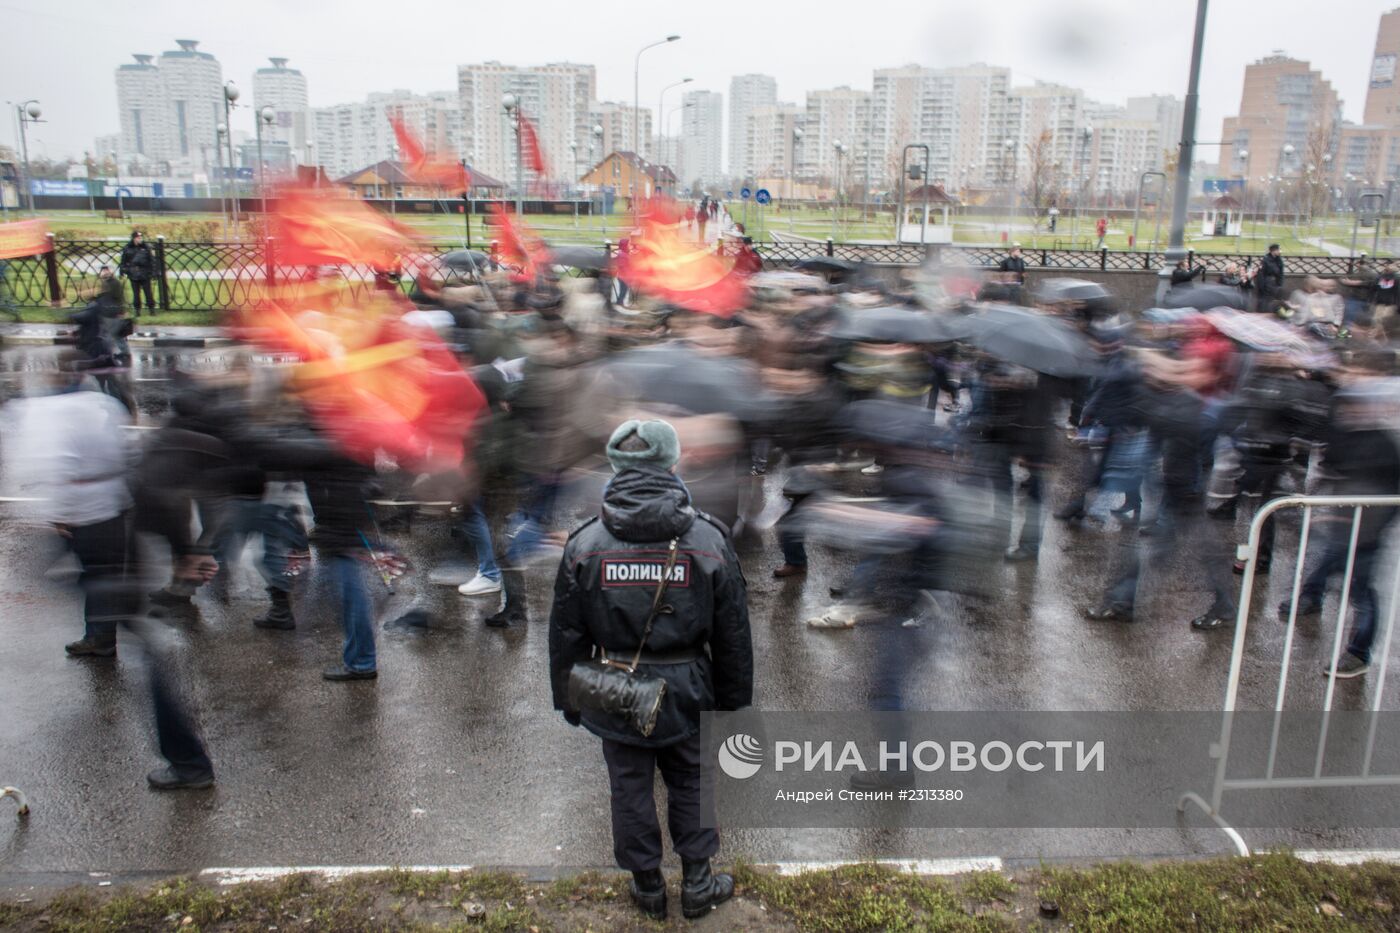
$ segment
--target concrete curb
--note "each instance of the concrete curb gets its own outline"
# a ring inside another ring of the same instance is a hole
[[[212,348],[234,345],[234,340],[222,336],[167,335],[159,334],[139,334],[128,338],[128,345],[134,349]],[[76,341],[70,332],[8,332],[0,335],[0,346],[54,346],[71,345]]]

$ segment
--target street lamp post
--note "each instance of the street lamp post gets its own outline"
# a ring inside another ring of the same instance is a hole
[[[120,162],[117,152],[114,151],[109,154],[113,160],[116,185],[115,191],[118,205],[118,210],[121,215],[123,220],[125,219],[123,197],[121,193]]]
[[[1071,245],[1073,248],[1077,235],[1077,230],[1080,212],[1080,204],[1084,193],[1085,179],[1087,168],[1089,147],[1092,140],[1093,132],[1092,127],[1086,125],[1079,134],[1080,144],[1080,151],[1078,164],[1074,171],[1076,191],[1071,233]]]
[[[238,87],[230,80],[225,83],[223,91],[226,117],[224,126],[227,146],[229,171],[232,175],[231,184],[232,198],[231,202],[232,218],[236,235],[239,218],[239,204],[237,171],[231,135],[231,109],[236,106],[236,102],[241,93]]]
[[[518,217],[523,217],[523,162],[521,146],[520,119],[520,103],[515,94],[507,93],[502,96],[502,105],[507,115],[513,122],[515,134],[516,146],[516,212]]]
[[[266,106],[258,112],[258,118],[255,122],[259,168],[259,183],[261,207],[261,211],[265,219],[267,213],[265,171],[266,165],[263,153],[262,142],[263,126],[266,125],[270,127],[276,116],[271,106]]]
[[[320,185],[320,172],[319,167],[314,160],[314,141],[308,141],[305,143],[306,157],[306,166],[313,169],[314,177],[314,187],[319,189]]]
[[[34,197],[31,182],[29,160],[27,148],[27,136],[26,127],[28,123],[45,122],[40,119],[42,111],[39,101],[31,99],[16,105],[16,110],[20,132],[24,176],[21,191],[27,193],[28,206],[31,214],[35,212]]]
[[[664,106],[664,99],[665,95],[669,90],[693,81],[692,77],[687,77],[662,88],[658,98],[658,108],[656,112],[657,121],[660,121],[665,113]],[[653,161],[660,163],[662,160],[658,145],[658,150],[653,157]],[[655,129],[658,139],[662,134],[663,127],[658,125]]]
[[[228,129],[223,123],[216,125],[216,142],[215,146],[216,158],[216,168],[219,178],[220,201],[224,240],[228,241],[228,224],[227,181],[223,167],[223,138]]]
[[[595,159],[595,147],[601,146],[604,130],[600,124],[595,124],[592,128],[589,142],[590,166],[598,165]],[[602,210],[603,199],[601,183],[594,186],[597,190],[599,204],[598,211]],[[600,219],[598,224],[605,227],[606,222]],[[591,206],[590,213],[590,218],[595,213]],[[592,201],[590,196],[591,205]]]
[[[1014,219],[1015,203],[1015,179],[1016,173],[1015,140],[1008,137],[1003,140],[1003,147],[1006,155],[1010,160],[1010,173],[1003,172],[1007,182],[1007,216],[1006,239],[1007,244],[1013,241],[1012,232],[1012,227]]]
[[[1247,215],[1246,204],[1242,203],[1242,211],[1240,223],[1237,229],[1236,248],[1237,253],[1241,251],[1241,238],[1243,230],[1245,218]],[[1243,173],[1246,180],[1248,179],[1248,162],[1249,150],[1245,148],[1241,148],[1237,153],[1237,157],[1242,166]]]
[[[793,227],[795,208],[795,185],[798,163],[798,149],[805,134],[804,129],[800,126],[794,126],[792,130],[791,159],[789,172],[788,199],[790,203],[784,208],[788,215],[790,233]]]
[[[642,54],[649,49],[680,40],[681,36],[674,34],[644,46],[637,52],[634,61],[634,101],[633,124],[633,153],[637,159],[642,159],[639,144],[640,116],[639,89],[640,58]],[[629,196],[634,196],[635,182],[635,169],[629,176]],[[657,120],[661,119],[662,114],[658,111]]]
[[[832,143],[835,154],[835,169],[833,183],[832,218],[832,229],[831,240],[837,240],[839,233],[839,220],[841,200],[841,188],[842,156],[846,148],[840,140],[836,140]]]

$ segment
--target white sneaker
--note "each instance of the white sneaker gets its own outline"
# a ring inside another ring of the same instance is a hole
[[[458,587],[459,594],[466,596],[475,596],[496,594],[502,591],[502,586],[500,580],[493,580],[478,574]]]
[[[831,606],[820,615],[807,620],[806,624],[810,627],[817,628],[853,628],[857,623],[864,607],[858,605],[837,603]]]
[[[874,463],[861,469],[861,473],[868,476],[883,474],[884,467],[878,463]]]

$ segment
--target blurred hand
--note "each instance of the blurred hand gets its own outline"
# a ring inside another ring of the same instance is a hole
[[[179,559],[175,575],[177,579],[206,583],[217,574],[219,566],[216,560],[210,555],[185,555]]]

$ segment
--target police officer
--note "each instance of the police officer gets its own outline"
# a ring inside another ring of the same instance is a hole
[[[660,870],[662,845],[653,792],[654,774],[658,767],[667,787],[668,825],[672,842],[683,863],[682,908],[686,918],[699,918],[733,895],[733,877],[712,873],[710,861],[720,844],[713,809],[713,776],[701,745],[699,712],[734,710],[751,704],[752,654],[744,578],[723,524],[692,507],[689,491],[675,473],[681,450],[676,432],[668,422],[628,420],[612,433],[606,452],[615,473],[604,492],[601,513],[574,532],[566,545],[556,580],[549,640],[554,705],[571,725],[583,725],[601,738],[610,779],[614,851],[619,866],[632,872],[631,896],[643,913],[658,920],[666,917],[666,882]],[[677,541],[677,559],[650,637],[642,647],[640,669],[666,680],[666,689],[653,731],[645,737],[620,716],[569,708],[568,689],[570,667],[602,650],[608,658],[630,658],[636,654],[672,539]]]

